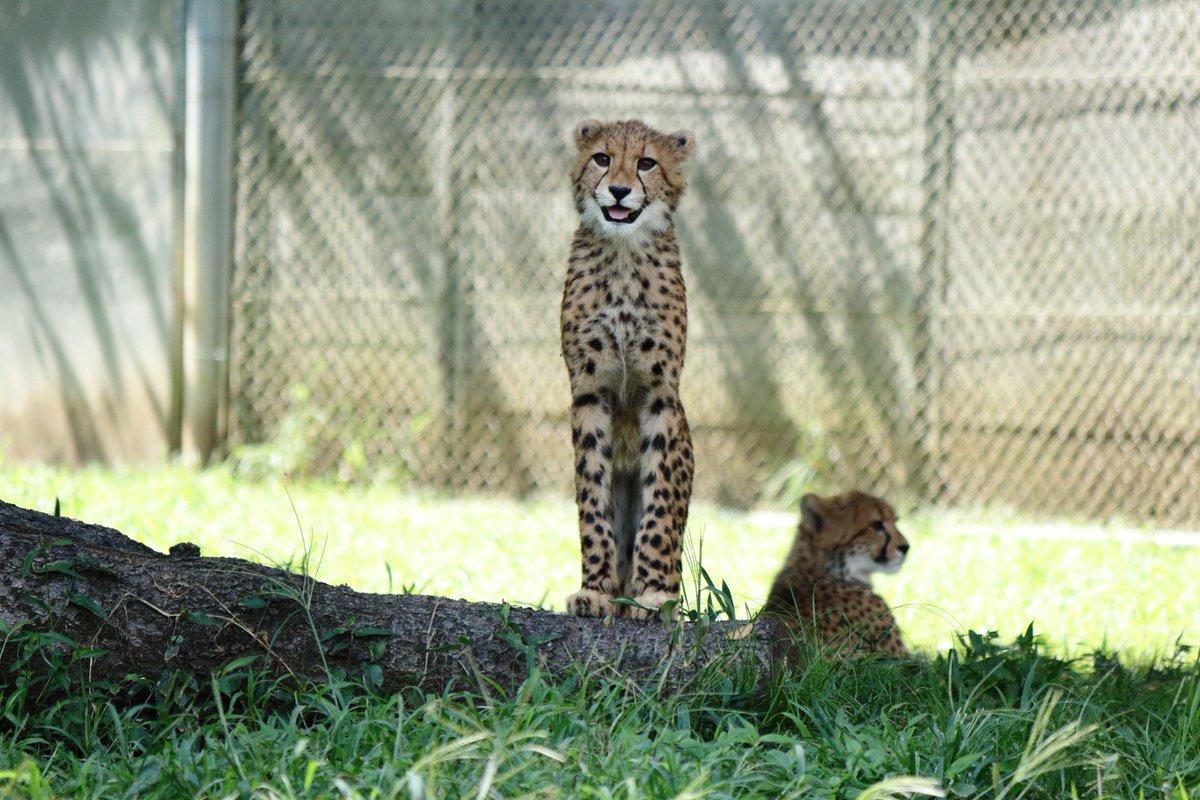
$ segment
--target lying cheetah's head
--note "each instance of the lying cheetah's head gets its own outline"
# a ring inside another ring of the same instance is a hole
[[[801,501],[800,536],[807,536],[816,555],[837,577],[869,584],[872,572],[896,572],[902,567],[909,547],[908,542],[896,527],[897,516],[891,506],[881,499],[861,492],[854,491],[825,498],[809,493]]]
[[[584,222],[602,235],[632,239],[666,229],[687,186],[682,167],[694,144],[694,137],[688,130],[664,134],[637,120],[604,123],[590,118],[578,124],[574,133],[579,154],[572,174],[575,204]]]

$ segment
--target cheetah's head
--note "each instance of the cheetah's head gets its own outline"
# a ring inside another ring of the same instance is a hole
[[[637,120],[607,122],[589,119],[578,124],[574,132],[578,152],[573,174],[574,203],[584,222],[599,234],[613,238],[636,240],[667,228],[686,187],[683,165],[694,145],[694,137],[688,130],[664,134]]]
[[[854,491],[826,498],[811,494],[805,495],[801,502],[801,534],[808,537],[814,551],[837,577],[868,584],[873,572],[895,573],[904,563],[909,547],[907,540],[896,527],[897,516],[891,506],[881,499],[861,492]]]

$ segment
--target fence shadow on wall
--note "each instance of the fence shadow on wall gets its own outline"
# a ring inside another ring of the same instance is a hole
[[[14,287],[8,296],[11,345],[8,436],[18,451],[65,459],[103,459],[113,454],[165,453],[168,433],[169,257],[170,217],[145,194],[171,186],[171,153],[153,154],[139,136],[148,120],[169,119],[173,108],[172,68],[162,40],[139,30],[172,31],[168,10],[149,14],[145,4],[87,3],[29,3],[0,11],[0,106],[4,107],[3,136],[16,145],[0,156],[10,191],[0,203],[0,279]],[[122,92],[145,91],[132,100]]]

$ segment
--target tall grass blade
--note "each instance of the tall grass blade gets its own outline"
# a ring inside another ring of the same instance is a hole
[[[937,779],[917,776],[896,776],[876,783],[866,788],[857,796],[855,800],[895,800],[902,797],[910,797],[915,794],[931,797],[944,798],[946,794]]]

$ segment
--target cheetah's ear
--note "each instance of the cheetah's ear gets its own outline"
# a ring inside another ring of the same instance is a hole
[[[820,532],[824,524],[823,511],[821,507],[822,501],[816,494],[808,493],[801,498],[801,529],[816,533]]]
[[[680,160],[686,159],[692,151],[695,141],[695,136],[691,131],[685,130],[678,130],[667,135],[668,141],[672,149]]]
[[[574,132],[575,144],[581,149],[587,146],[590,141],[594,138],[601,127],[603,123],[596,119],[592,118],[588,118],[578,123]]]

